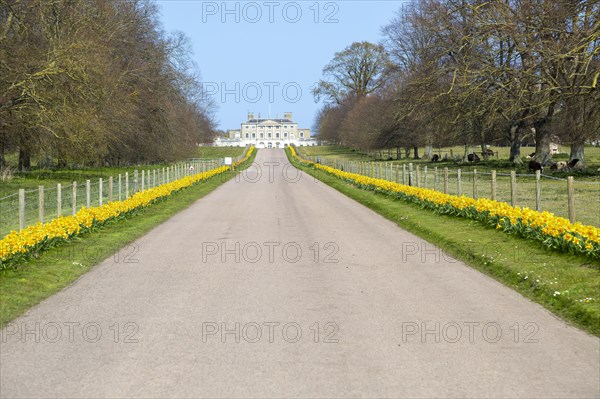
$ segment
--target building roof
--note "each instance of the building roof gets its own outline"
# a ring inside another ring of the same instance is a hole
[[[261,119],[254,118],[256,119],[251,119],[243,123],[250,124],[254,124],[261,123],[269,121],[280,123],[296,123],[289,119],[281,119],[263,118],[259,118]]]

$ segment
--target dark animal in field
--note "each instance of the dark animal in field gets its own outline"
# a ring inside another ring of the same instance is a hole
[[[530,160],[528,166],[529,170],[537,171],[538,170],[543,171],[543,167],[540,163],[533,160]]]
[[[477,154],[470,153],[472,154],[468,154],[467,158],[469,162],[476,162],[481,160]]]
[[[569,168],[573,168],[579,161],[580,160],[576,158],[571,160],[570,160],[567,165]]]
[[[535,152],[532,153],[527,156],[528,161],[529,160],[531,159],[535,156]]]
[[[438,154],[434,154],[432,157],[432,162],[438,162],[440,158]]]
[[[491,149],[487,149],[481,153],[483,154],[481,155],[486,156],[486,155],[489,156],[494,156],[494,151]]]

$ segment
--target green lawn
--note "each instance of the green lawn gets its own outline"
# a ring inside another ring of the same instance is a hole
[[[541,304],[559,316],[596,335],[600,335],[600,266],[586,257],[562,254],[549,250],[538,243],[525,240],[482,225],[477,222],[456,217],[441,215],[422,209],[416,205],[403,202],[375,192],[359,189],[333,176],[299,164],[294,160],[290,160],[293,164],[353,199],[372,209],[401,227],[418,235],[438,246],[447,253],[461,260],[482,272],[491,276],[536,302]],[[594,298],[587,303],[586,298]]]
[[[127,245],[212,191],[236,175],[232,171],[198,183],[185,189],[125,220],[111,222],[97,230],[43,253],[39,258],[28,261],[17,268],[0,271],[0,327],[20,315],[39,302],[64,288],[104,259],[113,256],[123,262],[127,262],[127,258],[136,248]],[[250,159],[238,168],[236,174],[253,163],[256,152],[254,152]]]
[[[23,173],[15,173],[10,181],[0,181],[0,238],[14,230],[18,229],[19,223],[17,194],[19,189],[25,189],[25,214],[26,226],[37,223],[39,219],[39,195],[38,186],[44,186],[44,220],[48,221],[58,216],[57,195],[57,184],[61,184],[62,215],[72,214],[73,208],[73,195],[72,182],[77,182],[76,192],[77,210],[86,204],[86,191],[85,184],[86,180],[91,180],[91,206],[98,205],[100,195],[99,178],[103,178],[103,202],[109,201],[108,180],[111,175],[114,181],[113,191],[115,198],[118,194],[118,175],[122,177],[122,196],[125,189],[125,174],[129,173],[130,190],[133,190],[133,180],[134,172],[138,170],[138,180],[141,181],[142,170],[150,172],[153,177],[156,170],[158,180],[162,169],[171,165],[163,164],[119,167],[107,167],[76,169],[36,169]],[[245,148],[241,147],[198,147],[197,157],[202,159],[206,168],[213,168],[207,162],[211,160],[217,161],[224,157],[237,157],[243,155]]]
[[[321,162],[334,166],[343,164],[347,170],[359,172],[361,166],[370,175],[374,168],[375,176],[392,180],[397,178],[395,170],[401,171],[403,166],[407,168],[410,161],[415,169],[419,168],[420,186],[443,190],[443,168],[449,168],[448,192],[455,195],[459,194],[458,175],[459,168],[461,172],[460,194],[468,196],[491,197],[491,170],[497,170],[497,179],[496,200],[510,202],[510,170],[516,170],[517,174],[516,206],[535,208],[535,176],[524,167],[514,168],[507,160],[482,161],[476,164],[467,164],[451,162],[440,162],[434,163],[423,160],[378,161],[345,147],[335,146],[316,146],[312,147],[299,147],[298,151],[302,154],[313,158],[321,157]],[[589,173],[572,173],[575,178],[575,221],[600,227],[600,174],[595,174]],[[541,210],[551,212],[559,216],[568,217],[568,199],[566,174],[545,170],[541,180]],[[588,154],[600,152],[600,148],[592,147],[587,149]],[[476,194],[473,190],[474,171],[477,171]],[[600,153],[596,156],[600,163]],[[438,182],[434,188],[434,181]]]
[[[239,156],[243,154],[245,149],[244,147],[220,147],[202,146],[197,149],[197,158],[210,159],[228,157],[235,157]]]

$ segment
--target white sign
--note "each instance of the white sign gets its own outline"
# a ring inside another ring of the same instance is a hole
[[[224,165],[232,165],[232,157],[225,157],[224,160]]]

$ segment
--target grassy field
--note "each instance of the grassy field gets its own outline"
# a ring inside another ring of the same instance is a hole
[[[426,160],[405,159],[398,161],[376,161],[368,156],[344,147],[333,146],[298,147],[301,154],[311,157],[321,157],[321,162],[332,164],[346,162],[346,168],[353,166],[346,161],[366,162],[368,175],[375,169],[375,176],[395,180],[401,181],[401,175],[396,175],[396,170],[401,171],[403,166],[410,162],[414,164],[415,172],[418,165],[420,176],[419,185],[441,191],[443,187],[443,169],[447,167],[449,172],[448,194],[459,195],[458,169],[461,170],[460,194],[464,195],[490,198],[492,189],[491,180],[491,170],[497,170],[497,179],[496,200],[510,202],[510,170],[517,170],[516,206],[536,208],[535,192],[535,176],[525,168],[527,167],[515,168],[506,160],[498,160],[482,161],[476,164],[455,163],[450,161],[433,163]],[[600,226],[600,174],[584,173],[585,174],[572,173],[575,177],[575,220],[585,224]],[[551,212],[559,216],[568,217],[568,202],[566,173],[545,170],[541,180],[541,210]],[[600,148],[592,147],[586,150],[592,159],[600,162]],[[473,188],[474,169],[477,173],[475,193]],[[437,178],[434,170],[437,166]]]
[[[54,186],[58,183],[67,184],[74,181],[83,182],[87,179],[94,180],[101,178],[106,179],[110,176],[124,175],[126,173],[133,174],[134,170],[154,170],[169,166],[170,164],[155,164],[153,165],[147,165],[119,167],[100,167],[78,168],[56,169],[41,169],[36,167],[28,172],[15,172],[9,181],[0,181],[0,198],[12,194],[21,188],[28,189],[33,189],[41,185]],[[242,155],[245,149],[242,147],[197,147],[196,158],[207,159],[217,159],[225,157],[236,157]],[[8,164],[13,167],[16,166],[16,159]],[[11,156],[6,158],[10,160]]]
[[[600,267],[585,257],[562,254],[548,250],[538,243],[508,235],[500,231],[483,226],[477,222],[456,217],[435,214],[416,205],[407,203],[374,192],[359,189],[331,175],[300,165],[292,159],[293,164],[344,194],[368,207],[407,230],[420,236],[439,247],[445,252],[516,290],[525,296],[541,304],[559,316],[596,335],[600,335]]]
[[[86,204],[86,191],[85,184],[86,180],[91,180],[91,206],[99,205],[100,190],[98,182],[101,177],[103,181],[103,202],[108,201],[108,180],[111,175],[114,180],[114,195],[117,195],[118,176],[122,175],[122,190],[124,196],[125,182],[125,174],[129,173],[130,185],[132,190],[134,170],[138,170],[140,180],[141,178],[141,170],[150,171],[153,176],[155,170],[158,172],[171,164],[157,164],[140,166],[91,168],[77,169],[34,169],[25,173],[15,173],[10,181],[0,181],[0,237],[4,236],[12,230],[18,229],[19,224],[18,213],[18,198],[17,193],[19,189],[25,189],[25,213],[26,225],[35,224],[38,220],[39,186],[44,186],[45,221],[50,220],[58,216],[57,201],[57,183],[62,185],[62,215],[72,213],[73,194],[72,183],[77,181],[76,196],[78,209]],[[197,157],[206,160],[217,160],[227,156],[236,157],[244,154],[244,147],[198,147]],[[205,164],[208,169],[214,165]]]
[[[196,158],[209,159],[228,157],[235,157],[239,156],[243,154],[245,149],[244,147],[216,147],[202,146],[198,148]]]
[[[125,220],[113,221],[95,231],[45,252],[37,259],[30,260],[15,269],[10,269],[0,272],[0,327],[22,314],[31,307],[65,287],[103,260],[112,256],[125,264],[128,257],[134,253],[135,247],[128,245],[149,231],[235,176],[233,171],[214,177],[172,195],[164,201],[157,203],[138,214]],[[238,169],[237,174],[253,162],[256,152]]]
[[[390,152],[386,150],[365,152],[341,146],[313,146],[311,147],[298,147],[300,152],[308,156],[325,156],[340,159],[349,159],[357,161],[384,161],[388,160],[398,163],[404,163],[427,164],[431,163],[429,159],[420,159],[416,160],[412,158],[412,150],[410,158],[406,158],[402,152],[402,159],[396,159],[396,150]],[[519,170],[528,171],[526,156],[535,151],[534,147],[522,147],[521,152],[523,165],[516,166],[509,162],[509,147],[490,147],[496,154],[487,161],[482,160],[480,148],[476,147],[472,150],[481,157],[481,161],[474,166],[480,169],[511,170]],[[586,164],[588,169],[585,175],[600,175],[600,147],[586,146],[585,151]],[[458,156],[462,159],[464,148],[459,146],[453,147],[435,148],[433,153],[441,156],[448,155]],[[450,167],[460,165],[474,167],[472,163],[464,163],[460,160],[439,161],[438,165]],[[563,152],[552,157],[554,161],[568,160],[568,148],[561,148]],[[564,172],[546,170],[546,173],[552,173],[559,176],[565,176]],[[425,148],[419,148],[419,156],[423,157]]]

